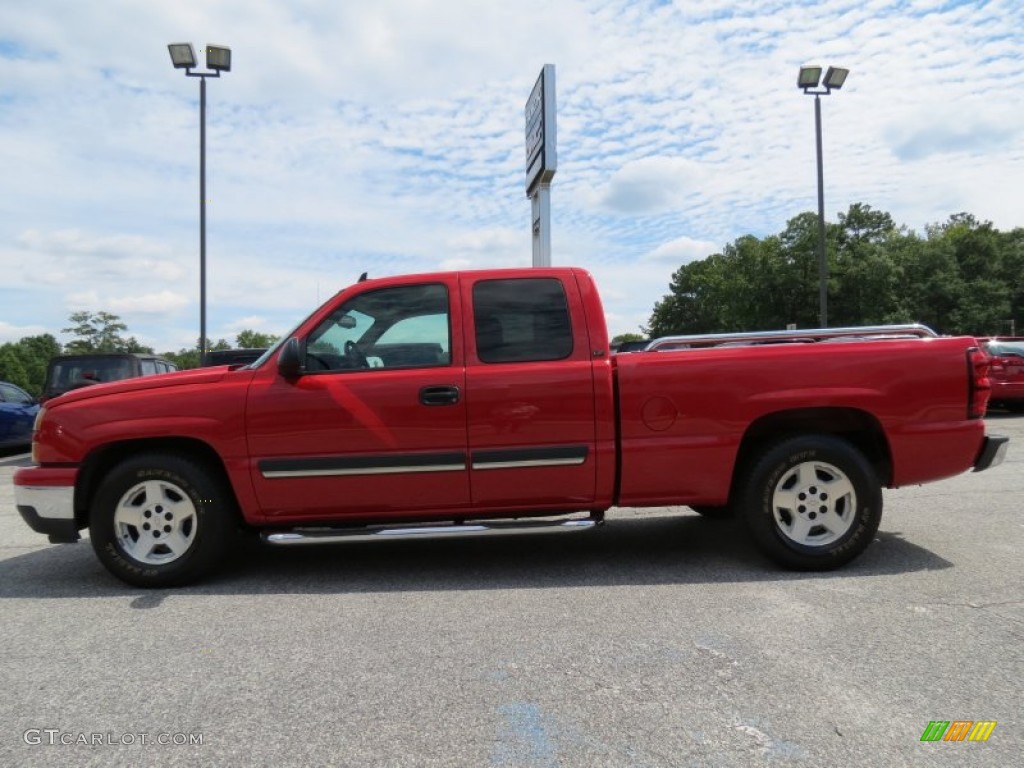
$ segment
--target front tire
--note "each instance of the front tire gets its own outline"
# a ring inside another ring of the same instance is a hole
[[[788,568],[799,570],[828,570],[844,565],[862,553],[873,539],[880,523],[882,511],[882,490],[874,469],[859,450],[845,440],[823,435],[809,435],[784,440],[769,448],[753,465],[746,479],[741,502],[741,515],[756,545],[774,561]]]
[[[228,546],[235,516],[234,498],[221,477],[188,458],[171,454],[146,454],[125,461],[115,467],[102,482],[93,500],[90,517],[90,539],[98,558],[113,575],[132,585],[153,588],[180,586],[194,581],[208,573],[222,560]]]

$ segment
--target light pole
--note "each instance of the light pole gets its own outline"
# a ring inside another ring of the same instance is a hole
[[[175,69],[185,69],[186,76],[200,78],[200,351],[200,366],[205,365],[207,350],[206,321],[206,198],[205,175],[205,127],[206,77],[220,77],[221,72],[228,72],[231,68],[231,50],[227,47],[208,44],[205,49],[207,72],[192,72],[196,65],[195,53],[191,43],[168,44],[169,53]]]
[[[828,272],[825,245],[825,228],[822,138],[820,95],[827,95],[833,90],[839,90],[843,85],[849,73],[849,69],[829,67],[822,81],[821,76],[822,68],[818,66],[804,66],[799,69],[798,86],[806,95],[815,95],[815,107],[817,162],[818,221],[819,233],[818,240],[820,327],[824,328],[828,327],[827,297],[827,284]]]

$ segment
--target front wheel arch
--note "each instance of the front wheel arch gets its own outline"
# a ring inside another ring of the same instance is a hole
[[[90,511],[97,491],[106,476],[123,462],[145,453],[174,455],[200,464],[213,474],[231,490],[237,507],[238,501],[222,459],[211,445],[195,438],[171,437],[159,437],[127,440],[104,445],[91,452],[82,463],[76,484],[74,504],[75,518],[79,529],[87,528],[90,523]]]

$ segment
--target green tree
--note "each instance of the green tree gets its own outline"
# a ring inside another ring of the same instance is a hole
[[[271,334],[263,333],[252,330],[246,329],[239,332],[236,337],[237,347],[245,349],[260,348],[267,348],[273,345],[277,341],[279,337]]]
[[[28,374],[22,363],[21,356],[17,353],[15,343],[5,343],[0,348],[0,379],[20,387],[33,394],[38,394],[39,389],[33,387]]]
[[[1011,286],[1002,278],[1002,253],[999,233],[990,222],[979,222],[972,214],[960,213],[952,216],[939,229],[941,238],[951,249],[959,270],[963,286],[957,306],[951,314],[952,332],[982,335],[996,334],[1011,312]]]
[[[994,330],[1001,334],[1016,335],[1020,333],[1024,334],[1024,228],[1016,228],[1000,235],[1000,267],[1001,273],[1000,278],[1010,290],[1010,314]]]
[[[161,357],[175,364],[179,370],[195,369],[199,367],[199,353],[198,349],[189,349],[183,348],[175,352],[168,351],[160,353]]]
[[[62,347],[52,334],[42,334],[22,338],[14,346],[16,353],[19,357],[28,377],[29,386],[25,388],[34,395],[41,393],[44,386],[49,361],[52,357],[62,354]]]
[[[162,352],[160,356],[174,363],[181,370],[195,369],[200,367],[200,360],[199,349],[200,341],[197,337],[197,342],[195,348],[184,348],[180,349],[176,352]],[[232,348],[229,342],[224,339],[218,339],[216,343],[210,344],[208,340],[208,345],[207,349],[211,351],[228,350]]]
[[[133,336],[126,339],[121,336],[121,332],[126,331],[128,326],[117,315],[103,311],[95,313],[87,311],[79,311],[70,315],[69,319],[74,325],[63,329],[62,333],[69,333],[77,337],[66,345],[65,350],[68,354],[121,352],[152,352],[151,348],[143,346]]]
[[[833,223],[826,223],[829,318],[831,326],[920,321],[943,333],[986,335],[1006,333],[1024,323],[1024,228],[1004,233],[966,213],[953,214],[944,224],[927,226],[923,237],[898,226],[889,214],[856,202]],[[656,303],[648,326],[652,336],[688,333],[776,329],[792,323],[805,328],[819,324],[818,218],[808,211],[790,219],[781,234],[760,238],[745,234],[708,258],[682,265],[672,276],[669,293]]]
[[[901,281],[901,266],[892,256],[899,251],[899,241],[906,236],[887,213],[872,210],[868,205],[857,203],[850,206],[847,214],[839,213],[839,224],[834,228],[835,240],[830,266],[829,293],[829,323],[838,326],[888,323],[899,314],[897,289]]]

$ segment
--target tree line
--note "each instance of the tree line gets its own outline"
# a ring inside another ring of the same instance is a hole
[[[830,327],[920,322],[943,334],[1014,335],[1024,309],[1024,227],[1003,232],[967,213],[954,214],[944,223],[927,225],[922,235],[894,222],[890,214],[856,202],[834,222],[826,222],[826,250],[828,262],[828,317]],[[678,334],[775,330],[794,323],[799,329],[819,326],[818,218],[808,211],[790,219],[781,233],[760,238],[747,234],[726,245],[721,252],[681,266],[673,273],[669,293],[656,303],[644,333],[653,337]],[[52,334],[43,334],[0,345],[0,380],[10,381],[36,395],[42,389],[47,363],[51,356],[87,352],[153,352],[139,343],[116,314],[76,312],[62,331],[74,339],[62,346]],[[238,348],[264,348],[277,341],[275,336],[245,329],[235,337]],[[193,348],[160,354],[183,369],[199,367],[199,343]],[[221,338],[207,349],[232,349],[232,345]],[[636,334],[621,334],[616,340],[637,339]]]
[[[73,339],[63,346],[51,333],[25,337],[17,341],[0,345],[0,379],[16,385],[37,396],[43,389],[48,362],[52,357],[60,355],[99,353],[154,353],[153,348],[143,345],[133,336],[123,336],[128,328],[118,315],[103,311],[97,312],[81,311],[70,314],[71,325],[60,332],[72,335]],[[235,347],[223,338],[207,346],[208,350],[226,350],[234,348],[265,348],[276,342],[278,337],[247,329],[237,333]],[[199,342],[196,347],[163,352],[159,356],[176,364],[179,369],[199,368]]]
[[[828,265],[828,319],[830,327],[921,322],[944,334],[985,336],[1014,334],[1024,308],[1024,227],[1003,232],[967,213],[957,213],[941,224],[927,225],[922,235],[894,223],[891,215],[858,202],[826,225],[826,250]],[[818,217],[810,211],[792,218],[781,233],[760,238],[748,234],[726,245],[723,251],[681,266],[673,273],[669,293],[656,303],[645,333],[653,337],[680,334],[784,329],[791,322],[799,328],[819,327]]]

